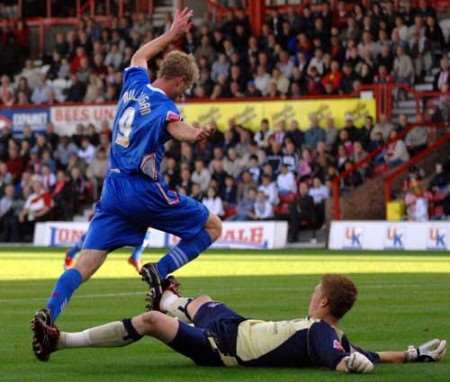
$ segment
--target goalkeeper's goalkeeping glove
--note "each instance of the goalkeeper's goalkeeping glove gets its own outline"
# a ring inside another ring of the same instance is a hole
[[[409,346],[406,352],[406,358],[407,362],[436,362],[441,360],[444,358],[447,351],[447,340],[433,339],[417,347],[413,346],[414,345]]]
[[[346,370],[344,371],[351,373],[369,373],[373,371],[374,367],[373,363],[363,354],[355,351],[349,356],[342,358],[345,362]]]

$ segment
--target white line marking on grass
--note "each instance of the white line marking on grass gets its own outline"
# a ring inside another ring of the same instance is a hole
[[[144,296],[144,292],[123,292],[121,293],[111,293],[99,294],[81,295],[77,295],[76,298],[79,299],[91,299],[113,297],[124,297],[141,295]],[[47,296],[48,297],[32,298],[28,298],[6,299],[0,299],[0,303],[11,303],[27,301],[40,301],[44,300],[49,297]]]
[[[220,294],[227,294],[245,291],[252,291],[256,290],[263,291],[265,290],[282,292],[285,291],[290,291],[312,293],[313,287],[300,285],[299,286],[285,287],[273,287],[268,286],[266,287],[256,286],[227,288],[226,290],[222,289],[208,289],[208,294],[214,295],[215,293]],[[129,292],[107,293],[80,295],[75,295],[74,299],[94,299],[118,297],[145,296],[145,291],[138,292]],[[378,285],[372,284],[362,286],[364,290],[371,289],[383,289],[395,287],[407,288],[416,287],[418,284],[398,283],[394,284],[388,283]],[[49,296],[43,297],[24,298],[8,299],[0,299],[0,303],[15,303],[39,301],[45,301]],[[442,290],[442,284],[438,283],[433,284],[429,283],[427,285],[427,290],[436,290],[434,289]],[[197,293],[193,293],[194,296],[199,294]]]

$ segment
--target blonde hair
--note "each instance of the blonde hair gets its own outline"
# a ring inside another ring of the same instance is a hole
[[[172,79],[178,77],[183,77],[186,83],[189,89],[194,83],[198,81],[199,77],[199,69],[192,54],[187,54],[177,50],[173,50],[165,56],[158,72],[158,77],[168,79]]]

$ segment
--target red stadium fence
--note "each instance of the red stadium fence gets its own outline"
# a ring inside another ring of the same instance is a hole
[[[446,132],[442,137],[438,139],[431,145],[415,156],[409,161],[400,165],[388,174],[384,179],[384,191],[385,201],[388,202],[392,200],[392,188],[394,180],[404,173],[410,168],[418,163],[424,159],[429,155],[434,152],[438,149],[443,145],[450,141],[450,132]]]
[[[232,7],[228,7],[220,3],[220,0],[207,0],[208,7],[208,11],[216,21],[220,21],[231,14],[236,14],[243,11],[249,16],[253,31],[257,34],[259,34],[266,15],[276,12],[285,13],[291,11],[302,11],[305,7],[309,7],[313,12],[320,12],[323,8],[323,4],[317,4],[311,0],[304,0],[299,4],[269,5],[265,5],[265,0],[247,0],[247,8]],[[442,12],[446,10],[450,7],[450,0],[429,0],[425,2],[438,12]],[[359,1],[350,1],[346,2],[346,9],[351,12],[355,4],[361,5],[366,9],[380,2],[373,0],[363,0]],[[337,7],[339,0],[331,0],[327,3],[330,4],[330,10],[334,11]],[[395,10],[398,10],[402,7],[402,0],[393,0]],[[419,0],[413,0],[409,2],[413,8],[419,6]]]
[[[341,173],[332,180],[332,218],[339,221],[342,217],[341,206],[341,185],[344,179],[349,176],[354,172],[362,169],[381,153],[387,149],[389,145],[403,138],[414,128],[448,129],[448,125],[443,123],[439,124],[434,124],[419,122],[410,124],[398,134],[396,138],[388,140],[386,143],[370,153],[362,159],[354,164],[352,168]],[[385,202],[391,201],[392,187],[394,180],[413,166],[428,156],[450,140],[450,132],[446,131],[442,137],[438,138],[429,146],[413,157],[408,161],[400,165],[386,174],[378,174],[384,177],[384,188]]]
[[[153,0],[136,0],[132,1],[118,0],[105,0],[100,2],[95,0],[76,0],[75,8],[76,10],[76,17],[79,18],[85,16],[95,17],[98,16],[116,16],[121,17],[130,12],[125,12],[125,4],[133,5],[133,12],[141,12],[152,13],[154,8],[154,4]],[[45,0],[45,18],[49,19],[54,17],[53,6],[54,1],[50,0]],[[18,0],[17,2],[18,16],[20,19],[22,16],[24,4],[24,0]],[[95,13],[99,3],[104,4],[105,13],[101,15]],[[113,14],[113,9],[115,5],[117,8],[117,14]]]

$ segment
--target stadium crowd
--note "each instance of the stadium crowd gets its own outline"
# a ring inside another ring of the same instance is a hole
[[[340,3],[335,11],[325,5],[320,14],[313,13],[307,6],[301,13],[273,14],[267,21],[259,38],[251,35],[248,21],[243,12],[238,12],[219,25],[204,24],[190,32],[180,47],[194,54],[201,71],[200,81],[187,97],[196,98],[280,97],[295,98],[307,94],[350,94],[361,84],[395,82],[412,84],[439,63],[441,69],[436,75],[435,87],[446,90],[450,79],[447,55],[438,60],[447,46],[433,10],[421,4],[417,9],[396,13],[390,5],[383,7],[376,3],[368,10],[356,5],[351,13]],[[289,240],[296,241],[301,228],[319,229],[325,222],[325,204],[330,195],[330,183],[338,174],[350,169],[369,152],[383,146],[383,151],[365,166],[343,178],[341,186],[343,190],[359,186],[368,176],[404,162],[427,145],[427,129],[414,128],[404,138],[388,143],[409,123],[403,114],[395,124],[382,115],[376,124],[369,115],[361,126],[356,126],[352,115],[346,115],[344,126],[337,126],[332,118],[311,114],[309,126],[303,131],[295,120],[270,126],[268,120],[262,120],[260,132],[252,133],[231,121],[225,133],[217,131],[212,140],[195,146],[173,143],[169,144],[162,172],[171,188],[199,199],[213,212],[225,219],[236,220],[281,218],[290,221]],[[79,125],[74,136],[58,136],[50,123],[45,133],[37,134],[27,127],[21,136],[13,136],[8,127],[0,132],[0,241],[30,240],[35,222],[52,219],[70,220],[98,197],[107,169],[107,160],[111,136],[110,126]],[[78,27],[65,33],[56,33],[53,54],[43,57],[43,65],[36,67],[34,61],[26,59],[29,34],[24,23],[18,20],[14,28],[1,31],[4,58],[1,62],[0,106],[70,102],[104,103],[117,100],[123,70],[139,45],[157,33],[142,13],[129,18],[113,19],[110,27],[104,28],[90,19],[82,19]],[[159,59],[152,63],[151,73],[156,73]]]
[[[295,241],[301,228],[318,229],[325,223],[326,200],[330,197],[330,183],[339,173],[347,169],[403,127],[383,120],[373,125],[372,117],[367,117],[365,125],[360,128],[355,127],[351,115],[347,116],[345,126],[338,130],[332,118],[326,119],[327,128],[319,127],[317,116],[312,113],[307,131],[302,131],[294,119],[288,126],[283,120],[272,128],[267,120],[262,120],[260,131],[253,133],[232,122],[224,133],[217,131],[211,141],[192,146],[186,143],[169,142],[161,173],[173,190],[192,196],[202,202],[213,212],[225,219],[242,220],[286,219],[290,222],[290,240]],[[101,126],[79,125],[75,134],[70,137],[57,135],[51,122],[45,133],[36,134],[27,126],[22,137],[12,135],[9,128],[0,131],[0,241],[30,240],[35,222],[49,220],[70,220],[98,198],[107,171],[111,133],[107,122]],[[342,179],[342,190],[358,186],[381,166],[394,166],[408,159],[408,144],[412,142],[425,144],[414,136],[410,139],[414,129],[404,139],[386,146],[372,162]],[[419,138],[425,129],[417,128]],[[399,121],[407,123],[403,115]]]
[[[373,2],[371,8],[364,9],[361,5],[355,3],[350,11],[344,1],[340,1],[334,10],[324,1],[320,12],[314,12],[307,5],[300,11],[291,10],[285,14],[275,12],[268,17],[260,36],[252,35],[250,25],[244,11],[238,11],[217,25],[207,20],[187,34],[179,47],[195,55],[201,71],[200,81],[187,96],[192,98],[283,97],[295,98],[305,95],[322,95],[351,94],[365,84],[393,82],[410,85],[431,73],[432,67],[438,67],[440,56],[447,50],[447,42],[433,9],[422,0],[417,8],[406,7],[396,10],[391,2]],[[49,54],[43,56],[38,68],[28,57],[30,34],[23,20],[17,20],[2,29],[0,33],[2,48],[0,105],[53,103],[58,102],[83,102],[98,103],[116,101],[120,87],[122,70],[129,64],[132,53],[144,42],[168,27],[171,20],[169,14],[164,26],[155,28],[144,14],[135,14],[122,18],[112,18],[109,26],[100,25],[90,18],[82,18],[78,26],[66,32],[60,31],[54,34]],[[435,83],[437,89],[448,86],[449,76],[443,73]],[[157,60],[152,64],[151,73],[157,72]],[[448,74],[448,62],[443,70]]]

